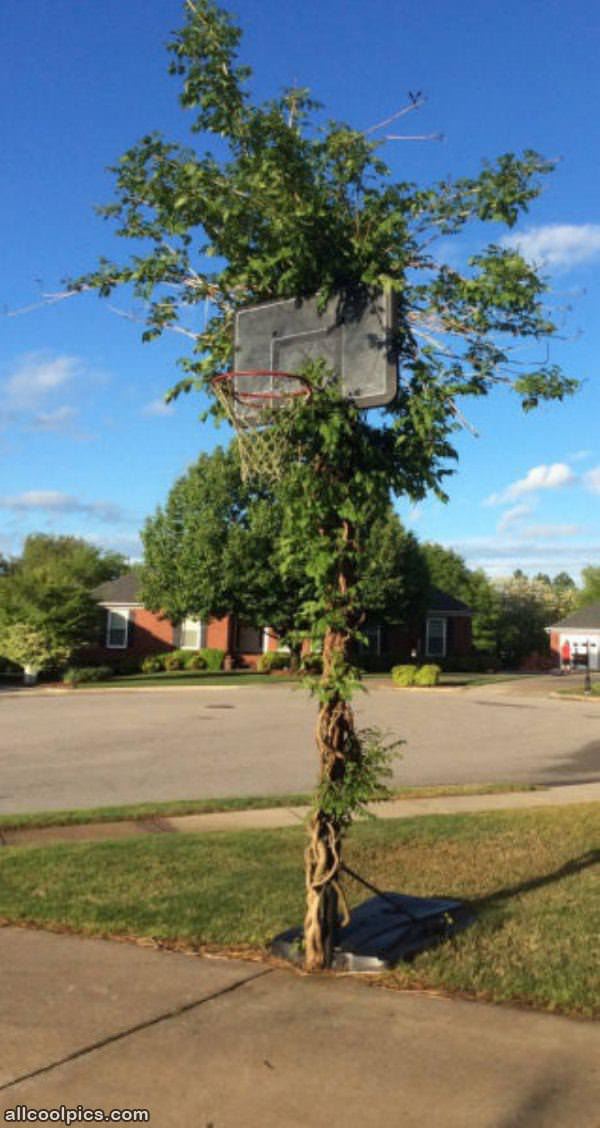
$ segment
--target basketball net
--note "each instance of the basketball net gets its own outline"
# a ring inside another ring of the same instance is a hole
[[[275,416],[289,410],[299,398],[308,399],[311,393],[310,383],[304,378],[289,373],[262,370],[224,372],[212,380],[213,391],[226,417],[236,432],[242,478],[245,482],[253,478],[269,482],[279,481],[290,458],[290,451],[282,442],[277,430],[271,425]]]

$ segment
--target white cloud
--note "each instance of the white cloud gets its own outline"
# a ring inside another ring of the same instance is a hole
[[[49,490],[31,490],[16,495],[0,497],[0,508],[17,513],[24,513],[32,511],[43,511],[54,514],[59,513],[64,515],[73,514],[82,514],[99,520],[103,522],[121,522],[127,519],[125,511],[119,506],[109,502],[101,501],[87,502],[74,496],[57,491]]]
[[[107,535],[92,535],[87,532],[83,532],[78,534],[85,539],[90,541],[98,547],[103,549],[117,551],[128,557],[132,562],[141,561],[143,558],[143,548],[141,540],[137,533],[123,533]]]
[[[579,450],[572,453],[567,457],[570,462],[579,462],[584,461],[591,457],[593,453],[591,450],[587,450]]]
[[[146,404],[142,409],[142,415],[151,417],[155,416],[166,416],[174,414],[174,405],[166,403],[163,399],[157,398]]]
[[[520,504],[508,510],[503,514],[498,523],[497,528],[498,533],[504,532],[514,525],[519,523],[533,512],[532,506],[525,504]]]
[[[559,538],[568,538],[580,535],[586,530],[581,526],[570,524],[553,524],[549,523],[527,526],[519,529],[519,537],[526,541]]]
[[[515,248],[523,257],[539,266],[567,269],[600,257],[600,225],[596,224],[550,224],[543,226],[530,228],[523,232],[504,236],[501,241],[503,245]]]
[[[70,429],[70,427],[78,413],[76,409],[67,405],[62,405],[54,410],[47,412],[37,412],[34,416],[30,425],[33,430],[48,432],[63,432]]]
[[[600,494],[600,465],[586,472],[583,476],[583,481],[586,489],[595,494]]]
[[[45,399],[48,394],[62,387],[84,371],[85,366],[78,357],[66,355],[53,356],[45,352],[33,352],[25,355],[9,373],[5,386],[5,396],[10,407],[18,409],[34,409]]]
[[[525,477],[511,484],[502,491],[491,495],[485,500],[484,504],[490,506],[497,505],[516,500],[522,496],[542,490],[557,489],[571,484],[576,480],[576,476],[570,467],[565,463],[556,463],[549,465],[541,465],[530,469]]]
[[[582,540],[563,533],[563,540],[525,540],[520,537],[512,540],[495,537],[466,538],[460,541],[449,542],[447,546],[464,556],[470,568],[483,567],[491,576],[507,576],[519,567],[531,574],[541,571],[553,575],[562,570],[567,570],[577,581],[582,568],[600,559],[600,544]]]

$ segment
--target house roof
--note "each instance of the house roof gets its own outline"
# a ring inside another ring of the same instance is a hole
[[[600,629],[600,601],[582,608],[572,613],[559,622],[552,625],[552,629],[572,628],[591,629]]]
[[[121,575],[113,580],[104,582],[92,590],[92,595],[101,603],[128,604],[140,603],[139,593],[140,583],[138,575],[132,572]]]
[[[113,580],[102,583],[93,590],[92,595],[101,603],[131,605],[141,603],[140,594],[140,580],[137,573],[131,572],[122,575]],[[472,611],[465,603],[434,587],[431,590],[428,603],[428,610],[432,612],[471,615]]]
[[[472,610],[463,602],[455,598],[438,588],[433,587],[430,592],[428,603],[428,610],[431,611],[449,613],[458,613],[466,615],[472,615]]]

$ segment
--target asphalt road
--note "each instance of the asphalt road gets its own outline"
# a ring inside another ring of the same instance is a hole
[[[173,799],[273,794],[311,790],[317,774],[313,732],[317,705],[302,691],[276,684],[265,687],[229,687],[143,691],[83,691],[54,694],[26,691],[0,694],[0,812],[6,813]],[[550,678],[463,690],[405,691],[379,687],[357,698],[356,711],[360,726],[376,725],[406,742],[395,768],[395,781],[405,785],[521,781],[554,785],[600,779],[600,701],[566,701],[549,698]]]

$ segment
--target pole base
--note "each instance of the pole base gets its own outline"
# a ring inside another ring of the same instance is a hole
[[[352,912],[350,923],[338,931],[333,951],[331,965],[332,970],[361,973],[380,972],[391,969],[402,960],[409,960],[424,950],[444,941],[474,922],[476,914],[466,905],[458,900],[439,898],[423,898],[395,893],[385,893],[385,897],[376,896],[367,900]],[[298,965],[304,964],[302,927],[288,929],[277,936],[270,945],[272,954]]]

